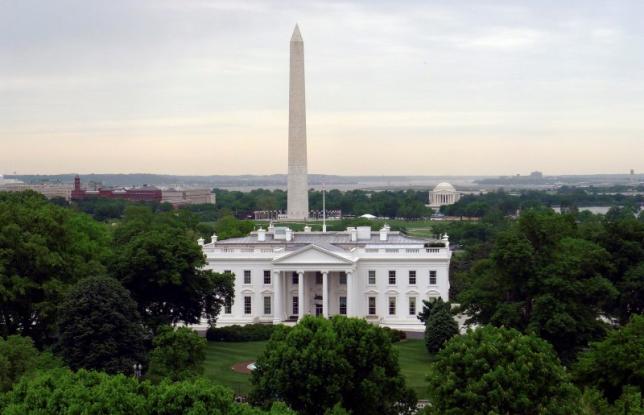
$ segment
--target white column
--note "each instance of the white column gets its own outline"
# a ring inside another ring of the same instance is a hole
[[[329,316],[329,300],[328,291],[329,293],[328,286],[328,271],[322,271],[322,277],[323,285],[322,289],[323,303],[323,316],[326,318],[330,317]]]
[[[282,276],[280,271],[273,271],[272,281],[274,289],[274,297],[273,324],[279,324],[283,320],[284,310],[283,311],[284,304],[282,296]]]
[[[353,286],[354,282],[352,276],[352,271],[346,271],[347,293],[347,316],[352,318],[357,311],[355,307],[356,302],[354,297],[354,293]]]
[[[302,319],[304,314],[304,272],[300,271],[298,271],[298,321]]]

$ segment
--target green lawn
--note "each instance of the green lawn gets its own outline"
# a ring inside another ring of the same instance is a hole
[[[266,342],[244,342],[240,343],[218,342],[208,342],[206,352],[205,375],[214,381],[228,386],[237,393],[246,394],[250,389],[249,375],[233,372],[231,368],[237,362],[255,359],[264,349]],[[426,398],[427,390],[425,379],[429,365],[430,359],[422,340],[408,340],[394,345],[399,352],[400,366],[409,386],[415,390],[419,398]]]

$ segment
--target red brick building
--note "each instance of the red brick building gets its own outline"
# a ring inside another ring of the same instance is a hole
[[[144,185],[143,187],[125,188],[100,188],[96,190],[89,190],[81,188],[80,176],[76,176],[74,180],[74,187],[71,193],[71,200],[82,200],[92,198],[97,198],[120,199],[137,202],[143,201],[150,202],[161,202],[162,198],[162,191],[156,187]]]

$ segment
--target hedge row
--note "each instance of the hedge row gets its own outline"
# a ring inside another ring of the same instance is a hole
[[[208,341],[231,342],[244,342],[268,340],[271,336],[274,330],[275,326],[268,324],[251,324],[243,326],[235,325],[221,327],[212,327],[207,330],[206,336]]]

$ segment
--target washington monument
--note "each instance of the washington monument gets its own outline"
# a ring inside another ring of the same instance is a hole
[[[307,219],[309,214],[308,193],[307,162],[306,119],[305,96],[304,53],[303,41],[298,26],[296,25],[290,41],[289,115],[288,175],[287,214],[289,219]]]

